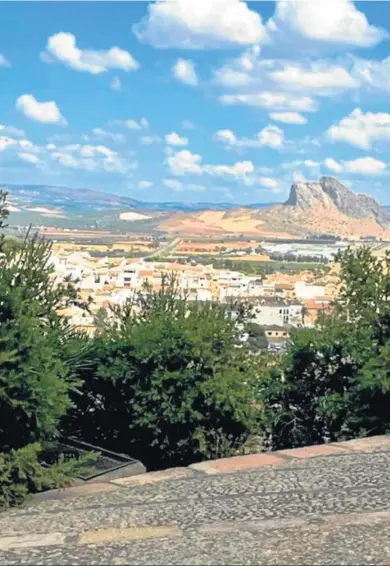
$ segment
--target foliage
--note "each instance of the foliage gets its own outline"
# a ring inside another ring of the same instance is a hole
[[[83,336],[76,335],[58,313],[59,309],[77,300],[76,291],[70,281],[59,283],[54,280],[50,259],[50,245],[37,237],[28,237],[21,246],[5,246],[1,239],[0,270],[0,482],[0,506],[17,502],[29,491],[34,491],[47,482],[55,483],[58,473],[67,474],[70,469],[67,464],[44,470],[40,465],[36,455],[38,449],[36,443],[40,442],[44,450],[45,443],[56,438],[60,419],[71,404],[69,392],[77,386],[76,371],[85,357],[87,342]],[[5,209],[5,197],[0,196],[0,227],[7,215]]]
[[[58,314],[57,310],[76,298],[74,289],[70,282],[57,285],[51,277],[52,269],[48,262],[50,255],[50,245],[35,237],[26,241],[21,252],[9,251],[0,258],[0,295],[2,299],[0,305],[0,450],[7,450],[24,446],[28,443],[51,437],[56,431],[58,420],[65,412],[70,402],[68,391],[76,384],[71,371],[75,358],[75,345],[80,343],[81,338],[75,336]]]
[[[0,453],[0,509],[22,504],[28,495],[50,489],[63,487],[71,483],[73,478],[84,473],[96,455],[92,453],[79,460],[60,461],[50,466],[44,466],[41,462],[41,448],[39,444],[35,443],[7,453]]]
[[[141,459],[148,469],[157,469],[169,466],[183,465],[212,456],[216,453],[227,456],[256,429],[256,411],[253,402],[251,386],[257,375],[256,360],[239,345],[239,337],[234,322],[220,305],[191,303],[184,297],[179,298],[175,281],[164,281],[160,292],[147,291],[138,295],[135,301],[114,309],[112,321],[95,338],[95,369],[82,375],[84,395],[73,397],[76,407],[67,422],[68,429],[74,434],[82,433],[85,440]]]
[[[290,347],[280,366],[271,366],[258,386],[257,397],[264,406],[270,444],[275,449],[334,441],[372,434],[379,434],[390,430],[390,305],[389,301],[390,289],[389,259],[382,260],[374,257],[368,248],[362,248],[356,251],[349,249],[337,258],[340,263],[341,290],[333,314],[323,315],[318,328],[293,331]]]

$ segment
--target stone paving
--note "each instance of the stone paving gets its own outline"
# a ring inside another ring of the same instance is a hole
[[[390,435],[343,443],[227,459],[121,479],[106,483],[91,484],[48,493],[25,508],[12,510],[0,515],[0,564],[162,564],[184,564],[189,565],[222,564],[390,564]]]

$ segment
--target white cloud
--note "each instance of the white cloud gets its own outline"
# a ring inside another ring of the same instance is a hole
[[[146,118],[142,118],[139,122],[133,119],[129,119],[124,121],[117,120],[113,120],[108,123],[111,125],[122,125],[122,124],[129,129],[140,130],[148,127],[148,122]]]
[[[273,148],[277,148],[282,146],[284,138],[284,134],[283,130],[275,126],[270,125],[259,132],[258,137],[259,142],[263,146],[267,146]]]
[[[11,67],[11,64],[4,55],[0,54],[0,67]]]
[[[176,180],[172,179],[164,179],[163,182],[163,184],[165,187],[175,191],[181,191],[183,188],[183,184],[180,182]]]
[[[110,88],[115,91],[120,91],[122,86],[120,78],[116,76],[111,80],[110,84]]]
[[[337,162],[331,158],[327,158],[324,163],[327,168],[334,172],[341,173],[341,172],[354,173],[365,175],[380,175],[387,167],[388,164],[368,156],[363,158],[359,158],[354,160]]]
[[[0,136],[0,151],[3,151],[9,147],[13,145],[18,143],[18,140],[13,139],[5,136]]]
[[[355,89],[359,86],[359,82],[351,76],[346,69],[338,65],[334,65],[323,62],[315,62],[307,66],[301,64],[295,63],[285,65],[280,69],[269,73],[270,78],[281,85],[292,90],[304,91],[321,95],[330,95],[334,93],[350,89]]]
[[[143,180],[138,183],[138,188],[141,189],[149,189],[153,186],[153,182],[145,180]]]
[[[40,159],[35,155],[30,153],[23,152],[19,152],[21,153],[18,153],[18,157],[27,162],[31,164],[36,165],[40,163]]]
[[[386,92],[390,92],[390,56],[382,60],[368,60],[353,57],[353,64],[352,73],[362,84],[370,89],[378,89]]]
[[[333,158],[326,158],[324,162],[325,166],[330,170],[334,172],[338,173],[343,171],[343,167],[340,163],[336,162]]]
[[[196,124],[188,120],[184,120],[182,123],[183,128],[190,130],[192,130],[196,129]]]
[[[149,43],[157,48],[173,48],[198,49],[224,47],[231,45],[243,46],[266,40],[267,36],[260,15],[256,12],[251,10],[247,4],[240,0],[199,0],[195,1],[183,0],[162,0],[148,5],[148,14],[137,24],[133,26],[133,30],[139,40]]]
[[[236,145],[238,140],[236,136],[233,131],[225,129],[226,130],[220,130],[215,133],[213,137],[214,141],[225,143],[229,145]]]
[[[330,127],[327,133],[329,138],[333,141],[343,141],[352,145],[365,149],[370,149],[374,141],[390,141],[390,114],[386,113],[373,113],[371,112],[363,113],[360,108],[356,108],[350,115],[340,120],[340,122]]]
[[[178,59],[172,69],[173,76],[181,82],[188,85],[192,86],[196,86],[200,83],[195,69],[195,65],[193,61],[184,59]]]
[[[266,188],[276,191],[279,189],[279,182],[276,180],[272,178],[265,177],[261,177],[258,179],[260,184]]]
[[[168,145],[175,146],[187,146],[188,144],[188,138],[182,137],[179,136],[176,132],[172,132],[172,133],[166,135],[165,137],[165,141]]]
[[[136,71],[139,67],[139,63],[134,59],[130,53],[115,46],[106,51],[102,50],[91,50],[87,49],[83,50],[77,47],[75,36],[70,33],[60,32],[49,37],[45,51],[40,55],[44,62],[60,61],[69,67],[78,71],[82,71],[97,74],[104,72],[110,69],[119,69],[125,71]]]
[[[206,187],[202,185],[196,184],[190,184],[186,186],[189,191],[199,192],[203,192],[206,191]]]
[[[189,174],[198,175],[206,174],[217,177],[233,178],[237,180],[240,179],[245,182],[250,180],[250,176],[254,171],[254,164],[250,161],[246,161],[238,162],[232,165],[217,165],[203,164],[202,159],[200,155],[194,154],[187,150],[182,150],[167,157],[167,164],[170,171],[173,175],[182,176]]]
[[[327,0],[306,1],[296,0],[280,0],[276,5],[275,15],[267,24],[268,31],[274,35],[274,40],[287,35],[286,32],[292,32],[308,40],[325,42],[342,46],[349,45],[364,47],[372,47],[388,36],[387,32],[380,28],[370,25],[365,14],[359,11],[352,1],[348,0],[331,1]]]
[[[159,136],[155,135],[151,135],[149,136],[142,136],[140,139],[141,143],[144,145],[151,145],[155,143],[160,143],[162,140]]]
[[[268,109],[284,111],[313,112],[317,110],[317,105],[313,98],[309,96],[301,96],[279,92],[264,91],[252,94],[225,94],[220,97],[220,101],[224,104],[229,105],[238,104],[264,108]]]
[[[109,139],[115,142],[123,142],[125,141],[125,137],[122,133],[117,133],[109,132],[101,128],[97,127],[92,130],[92,134],[97,138],[104,139]],[[90,140],[89,136],[84,136],[84,140],[88,141]]]
[[[270,114],[270,118],[275,121],[290,124],[296,124],[301,125],[307,123],[307,118],[296,112],[275,112]]]
[[[294,171],[292,177],[294,183],[306,182],[306,179],[302,172],[298,171]]]
[[[24,94],[17,99],[16,104],[16,108],[22,112],[27,117],[35,121],[50,124],[59,124],[66,125],[66,121],[62,115],[55,101],[41,102],[37,101],[33,95],[29,94]]]
[[[7,134],[15,136],[20,137],[24,136],[25,134],[24,130],[22,130],[13,126],[7,126],[0,124],[0,130],[3,134]]]
[[[129,176],[131,171],[137,168],[138,164],[122,156],[118,153],[105,146],[99,145],[91,145],[72,144],[57,148],[49,154],[50,158],[65,167],[75,169],[80,169],[92,172],[103,172],[114,173]]]
[[[167,158],[167,163],[171,171],[174,175],[197,174],[202,174],[202,168],[201,163],[202,159],[200,155],[194,154],[187,150],[183,150],[173,154]]]
[[[283,145],[284,137],[284,131],[276,126],[271,125],[264,128],[258,133],[254,139],[250,138],[239,138],[230,130],[220,130],[215,133],[213,137],[215,141],[224,143],[228,148],[232,147],[241,148],[254,148],[266,146],[272,148],[279,148]]]

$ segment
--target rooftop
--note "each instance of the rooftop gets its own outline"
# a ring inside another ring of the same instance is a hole
[[[35,500],[28,508],[13,510],[0,515],[0,564],[182,564],[191,565],[214,564],[309,564],[390,564],[389,534],[390,530],[390,436],[378,436],[365,439],[263,454],[257,454],[207,462],[184,468],[173,469],[114,480],[106,483],[91,483],[44,494]]]

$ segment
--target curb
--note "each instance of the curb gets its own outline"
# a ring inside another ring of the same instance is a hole
[[[86,496],[101,493],[139,486],[149,485],[162,482],[188,478],[198,474],[203,476],[230,473],[260,469],[267,467],[282,468],[290,463],[318,457],[341,456],[357,453],[369,453],[390,450],[390,434],[326,444],[263,453],[259,453],[207,461],[193,464],[187,467],[172,468],[155,472],[149,472],[104,482],[96,482],[43,492],[32,496],[32,503]]]

